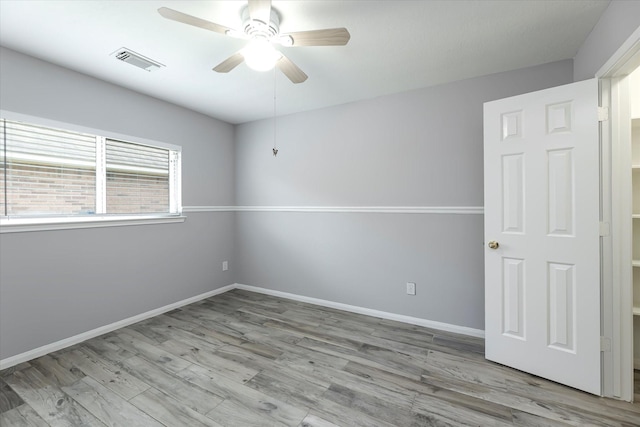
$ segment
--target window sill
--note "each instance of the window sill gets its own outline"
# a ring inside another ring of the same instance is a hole
[[[171,216],[144,216],[129,215],[125,216],[98,216],[76,217],[38,218],[0,218],[0,234],[7,233],[39,231],[45,231],[73,229],[124,226],[173,223],[181,223],[185,221],[186,217],[181,215]]]

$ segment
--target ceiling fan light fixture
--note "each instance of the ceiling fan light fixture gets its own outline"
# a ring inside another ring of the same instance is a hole
[[[266,39],[255,39],[250,41],[246,47],[241,52],[248,67],[256,71],[267,71],[273,69],[276,63],[282,56]]]

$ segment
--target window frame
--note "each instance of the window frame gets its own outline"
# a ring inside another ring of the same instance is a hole
[[[106,189],[102,181],[106,179],[104,158],[104,141],[109,139],[166,149],[175,154],[170,156],[169,163],[169,213],[137,214],[108,214],[110,213],[83,215],[46,215],[29,217],[11,216],[0,215],[0,234],[18,232],[70,229],[137,225],[184,222],[186,218],[182,211],[182,166],[182,147],[180,146],[88,127],[0,109],[0,117],[7,120],[95,135],[97,140],[101,139],[103,143],[96,146],[96,213],[99,204],[103,203]]]

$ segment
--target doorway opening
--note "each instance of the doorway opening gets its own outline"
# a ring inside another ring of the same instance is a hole
[[[634,378],[639,376],[633,369],[640,369],[640,83],[640,29],[638,29],[596,75],[600,80],[600,104],[608,113],[608,119],[601,122],[601,226],[602,280],[602,349],[603,395],[629,401],[634,401],[634,393],[640,390],[634,387]]]

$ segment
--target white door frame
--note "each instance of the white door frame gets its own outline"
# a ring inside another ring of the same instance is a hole
[[[631,271],[632,250],[631,241],[632,232],[631,207],[631,160],[630,145],[631,137],[629,126],[631,115],[629,107],[629,92],[627,75],[640,65],[640,28],[638,28],[595,75],[600,81],[600,104],[609,109],[609,120],[601,122],[601,174],[602,222],[610,224],[610,234],[605,231],[601,241],[602,249],[602,334],[610,343],[610,351],[605,347],[603,355],[603,395],[629,401],[633,400],[633,320],[632,305],[633,287]]]

